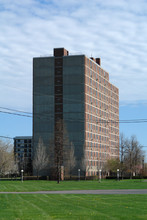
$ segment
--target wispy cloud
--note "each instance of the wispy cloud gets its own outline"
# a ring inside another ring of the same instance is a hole
[[[147,102],[147,72],[146,58],[147,48],[147,32],[146,25],[147,17],[146,13],[147,9],[147,4],[146,0],[118,0],[120,1],[112,0],[95,0],[91,1],[85,0],[80,1],[78,0],[54,0],[50,1],[44,0],[27,0],[23,1],[13,0],[0,1],[0,18],[1,22],[0,35],[0,49],[1,53],[0,60],[0,80],[1,84],[0,89],[0,102],[2,106],[17,107],[23,109],[31,109],[32,95],[32,58],[36,56],[51,54],[54,47],[65,47],[72,53],[81,52],[89,56],[102,57],[102,67],[108,71],[110,75],[110,81],[120,88],[120,101],[123,103],[133,103]]]

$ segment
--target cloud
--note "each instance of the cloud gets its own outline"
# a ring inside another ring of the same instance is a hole
[[[1,21],[0,38],[0,48],[1,54],[0,61],[1,65],[0,70],[0,80],[1,84],[0,89],[1,94],[0,98],[0,102],[2,106],[16,107],[27,110],[32,108],[31,104],[32,100],[32,58],[37,56],[51,54],[54,47],[66,47],[72,54],[80,52],[89,56],[101,57],[102,61],[102,67],[108,71],[110,75],[110,81],[116,85],[120,91],[120,101],[128,103],[135,102],[146,102],[147,90],[147,73],[146,59],[147,45],[146,41],[147,37],[146,22],[147,18],[146,14],[147,4],[145,0],[136,1],[132,0],[109,1],[95,0],[91,1],[85,0],[80,1],[76,0],[46,1],[48,0],[27,0],[23,1],[13,0],[6,0],[0,3],[1,8],[0,17]]]

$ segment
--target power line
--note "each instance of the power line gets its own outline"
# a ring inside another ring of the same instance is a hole
[[[33,114],[31,112],[27,112],[19,110],[8,108],[4,107],[0,107],[0,109],[3,109],[16,112],[24,113],[29,114]]]
[[[7,136],[0,136],[0,138],[9,139],[14,139],[14,138]],[[145,146],[141,145],[142,148],[147,148],[147,146]]]
[[[0,113],[3,113],[13,115],[25,117],[33,117],[31,116],[22,114],[9,112],[4,111],[0,111]]]
[[[100,124],[105,123],[129,123],[127,124],[132,123],[147,123],[147,119],[131,119],[125,120],[127,119],[123,120],[108,120],[104,119],[96,120],[98,119],[94,120],[79,120],[78,118],[78,121],[85,122],[83,121],[88,122],[96,123],[95,122],[98,124],[99,122]],[[25,113],[25,112],[18,110],[14,110],[14,109],[12,110],[16,112],[0,111],[0,113],[1,113],[13,115],[24,117],[32,118],[34,116],[30,115],[22,114],[19,112]],[[51,119],[55,118],[52,115],[52,114],[45,113],[43,114],[36,113],[35,116],[36,114],[38,118],[49,119],[50,116],[50,120]],[[75,119],[69,118],[68,119],[64,119],[70,121],[75,121]],[[77,113],[75,112],[65,112],[68,114]],[[12,109],[6,108],[4,109],[10,110]],[[27,112],[27,114],[31,114],[33,113]],[[15,113],[18,112],[20,113]],[[81,112],[76,112],[79,113]],[[1,106],[0,108],[2,108]]]
[[[6,136],[0,136],[0,138],[9,139],[14,139],[14,138]]]

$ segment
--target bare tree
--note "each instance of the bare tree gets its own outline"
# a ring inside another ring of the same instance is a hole
[[[142,147],[137,140],[136,136],[131,136],[131,138],[125,138],[123,134],[121,134],[120,137],[120,168],[122,176],[123,179],[123,173],[126,171],[130,172],[130,178],[132,178],[134,172],[135,173],[139,173],[141,169],[143,158],[144,160],[144,153],[142,149]]]
[[[122,179],[123,179],[124,173],[127,169],[125,161],[124,162],[126,151],[126,146],[128,142],[128,139],[125,138],[123,133],[121,133],[120,136],[119,150],[120,154],[120,171]]]
[[[54,150],[54,162],[56,169],[56,174],[57,182],[59,183],[62,178],[61,179],[61,175],[64,171],[66,175],[70,174],[71,177],[72,168],[73,169],[76,163],[76,160],[74,154],[74,147],[72,143],[69,140],[68,134],[64,121],[60,119],[60,120],[57,121],[55,125],[55,131]]]
[[[9,154],[9,162],[7,168],[8,172],[10,175],[14,174],[16,174],[14,175],[19,174],[18,164],[16,160],[15,162],[15,158],[14,153],[12,150]]]
[[[41,139],[40,137],[39,140],[37,148],[34,153],[33,164],[33,168],[35,171],[37,175],[37,179],[38,179],[40,171],[44,169],[48,165],[49,161],[49,158],[46,152],[46,150],[42,140]]]
[[[67,144],[69,145],[64,145],[63,153],[64,163],[65,171],[65,175],[70,175],[70,178],[71,180],[72,170],[75,166],[76,165],[76,161],[74,153],[74,146],[72,142],[71,142],[69,143]]]
[[[55,127],[55,132],[54,149],[54,161],[56,172],[57,183],[59,183],[61,179],[61,171],[63,167],[63,147],[64,143],[63,134],[63,120],[61,119],[57,121],[56,120]]]
[[[88,159],[86,149],[85,151],[86,148],[84,144],[83,149],[83,156],[81,162],[81,167],[84,173],[84,178],[86,181],[86,177],[88,170],[89,172],[90,167]]]
[[[119,146],[120,148],[119,153],[120,151],[120,161],[118,160],[109,160],[106,165],[108,170],[115,171],[116,173],[116,169],[119,167],[122,178],[122,180],[125,173],[130,173],[130,178],[132,178],[134,172],[135,176],[137,174],[141,174],[142,169],[143,171],[144,152],[142,149],[142,147],[137,140],[136,136],[131,136],[130,138],[126,138],[125,139],[124,134],[121,133],[120,136],[120,142]]]
[[[18,172],[18,168],[15,162],[14,155],[14,153],[12,149],[12,144],[9,142],[5,142],[1,140],[0,141],[0,175],[13,174]]]
[[[128,140],[127,138],[125,145],[125,156],[124,161],[127,167],[129,172],[130,172],[130,178],[132,178],[133,174],[133,173],[137,173],[141,169],[140,167],[142,163],[142,159],[144,158],[144,152],[142,151],[142,147],[137,140],[138,139],[134,136],[133,136]]]

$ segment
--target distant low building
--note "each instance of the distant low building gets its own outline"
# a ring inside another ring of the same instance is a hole
[[[16,162],[18,163],[19,171],[24,170],[24,174],[25,173],[31,174],[32,172],[32,136],[18,136],[14,138],[14,153]]]

